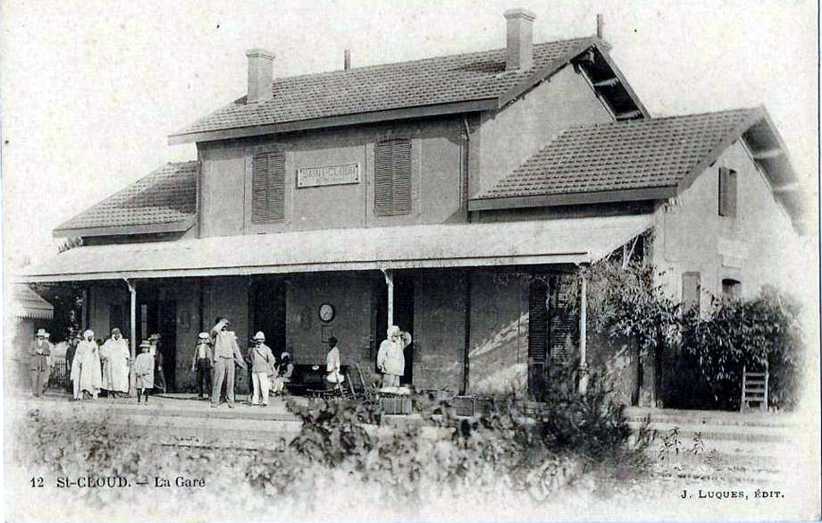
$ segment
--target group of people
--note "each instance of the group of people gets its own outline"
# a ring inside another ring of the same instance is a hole
[[[412,340],[410,333],[402,331],[398,326],[392,325],[387,331],[387,338],[381,342],[377,356],[377,367],[382,376],[382,388],[388,391],[398,392],[405,369],[405,362],[404,351],[410,344]],[[329,349],[326,358],[326,380],[331,388],[340,388],[345,381],[345,377],[341,370],[341,356],[337,338],[332,335],[328,340]]]
[[[118,327],[111,330],[111,336],[103,344],[95,340],[93,331],[88,329],[81,335],[74,335],[70,337],[66,353],[66,360],[70,374],[74,401],[86,398],[96,399],[101,393],[111,397],[126,397],[129,392],[129,374],[132,361],[128,342]],[[155,334],[141,343],[141,350],[149,356],[138,355],[133,363],[138,382],[138,395],[140,380],[146,381],[145,373],[140,371],[139,361],[144,370],[149,359],[151,377],[147,379],[151,384],[146,388],[153,389],[155,380],[164,388],[165,381],[162,377],[162,356],[157,346],[160,338],[159,334]]]
[[[235,332],[230,330],[230,321],[221,316],[209,333],[200,333],[193,357],[191,371],[195,372],[200,398],[204,397],[204,390],[211,390],[211,408],[217,408],[223,395],[223,385],[225,385],[225,400],[229,408],[234,408],[234,397],[235,365],[249,371],[252,388],[251,404],[267,406],[271,393],[279,394],[284,392],[286,384],[291,380],[294,369],[290,354],[286,352],[281,353],[279,361],[274,355],[270,347],[265,344],[265,334],[260,331],[255,334],[245,356],[241,353]]]
[[[252,405],[267,405],[270,394],[282,394],[294,371],[294,366],[289,352],[282,352],[278,360],[266,342],[263,331],[255,334],[245,356],[241,353],[235,332],[231,331],[228,319],[220,317],[210,332],[199,332],[192,359],[191,370],[195,374],[200,400],[210,391],[211,407],[217,407],[223,397],[230,408],[234,406],[235,365],[248,370],[252,389],[250,401]],[[73,399],[96,398],[102,393],[116,397],[127,396],[129,391],[129,370],[133,363],[138,402],[146,401],[154,389],[165,390],[162,355],[157,346],[161,335],[155,334],[140,344],[140,353],[132,363],[128,343],[118,328],[113,328],[110,337],[102,344],[94,339],[94,332],[89,329],[81,333],[70,333],[66,355]],[[377,357],[377,367],[382,376],[382,388],[398,388],[405,369],[404,349],[411,343],[411,335],[392,325],[387,332],[387,337],[380,345]],[[39,329],[29,352],[33,392],[36,397],[44,393],[53,365],[53,348],[44,329]],[[326,380],[330,388],[340,388],[345,380],[337,337],[331,336],[328,340],[328,351],[326,357]]]

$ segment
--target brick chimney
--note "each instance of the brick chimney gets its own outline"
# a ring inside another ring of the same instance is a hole
[[[504,12],[507,28],[507,38],[506,71],[521,70],[531,69],[533,66],[533,45],[532,28],[536,15],[532,12],[523,8],[513,8]]]
[[[272,98],[273,64],[274,54],[264,49],[251,49],[246,52],[248,60],[248,80],[247,103],[252,103]]]

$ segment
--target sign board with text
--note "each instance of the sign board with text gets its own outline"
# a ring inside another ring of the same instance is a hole
[[[297,188],[303,188],[324,186],[346,184],[355,184],[360,182],[360,167],[359,163],[317,167],[306,167],[297,169]]]

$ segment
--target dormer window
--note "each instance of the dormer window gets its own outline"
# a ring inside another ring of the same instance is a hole
[[[719,170],[718,199],[718,215],[735,219],[737,211],[737,174],[734,170],[722,167]]]

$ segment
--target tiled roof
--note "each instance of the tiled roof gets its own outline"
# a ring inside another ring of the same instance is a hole
[[[763,114],[759,108],[610,123],[568,128],[493,187],[473,199],[487,199],[676,186],[702,161],[734,133],[741,133]]]
[[[12,284],[12,299],[10,304],[11,316],[19,318],[44,319],[52,319],[54,307],[26,285],[20,284]]]
[[[189,224],[196,214],[196,178],[199,162],[191,162],[169,163],[88,209],[59,226],[56,231],[65,230],[164,224]]]
[[[350,69],[346,71],[338,71],[275,79],[272,86],[273,98],[247,105],[245,96],[201,119],[175,135],[203,132],[241,127],[282,123],[327,117],[458,102],[497,98],[527,79],[535,70],[552,65],[558,67],[599,40],[589,37],[538,44],[534,45],[534,70],[505,72],[505,49],[501,49]]]

